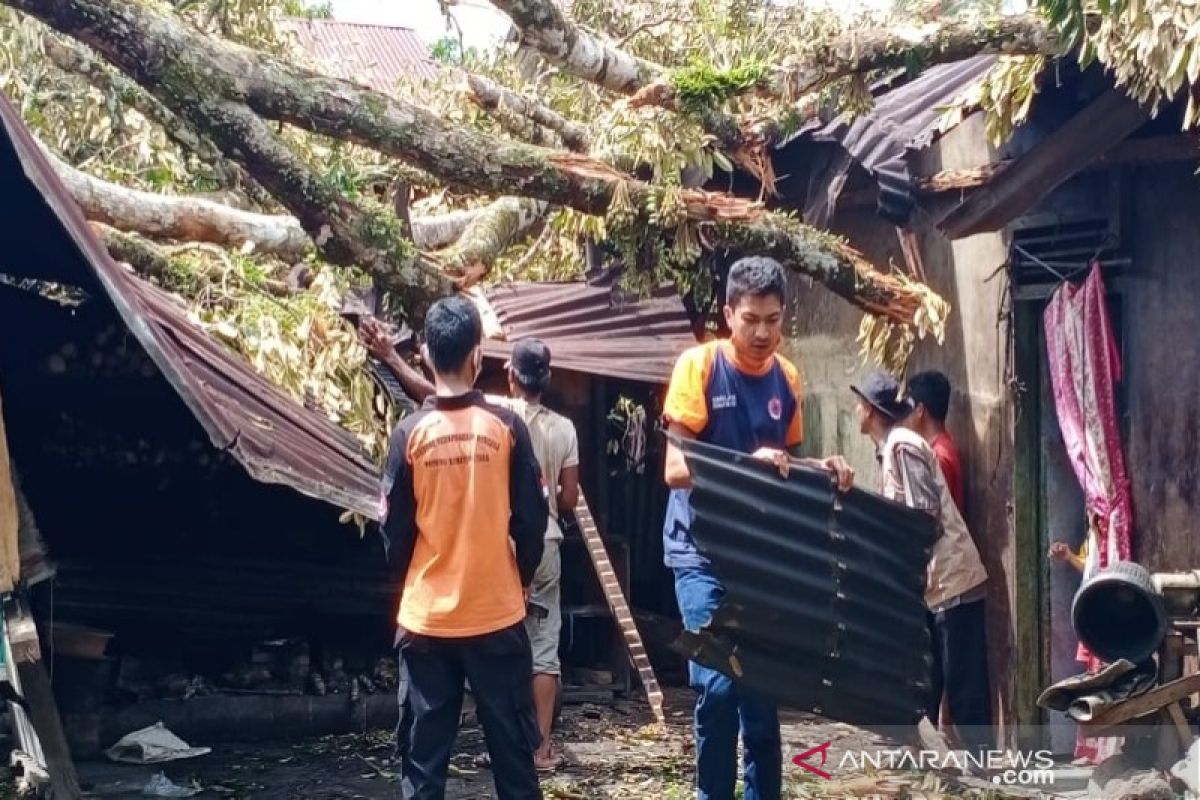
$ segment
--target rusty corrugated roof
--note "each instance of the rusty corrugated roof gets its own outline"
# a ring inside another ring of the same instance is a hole
[[[523,338],[538,337],[550,346],[554,368],[665,385],[668,381],[675,361],[683,350],[696,343],[683,302],[673,290],[663,289],[643,300],[619,289],[615,272],[607,270],[578,282],[512,283],[490,287],[485,294],[504,330],[505,340],[485,339],[483,351],[486,358],[508,359],[514,342]]]
[[[687,656],[787,705],[876,730],[916,724],[925,712],[932,662],[924,599],[926,566],[937,529],[934,518],[858,488],[838,496],[827,473],[795,467],[784,481],[773,467],[749,456],[699,442],[680,440],[694,481],[690,503],[695,514],[690,533],[726,590],[709,624],[698,633],[683,633],[678,646]]]
[[[380,504],[378,474],[354,437],[324,417],[296,403],[255,372],[245,362],[192,324],[175,299],[116,264],[100,243],[12,105],[0,93],[0,121],[4,133],[0,145],[5,204],[20,209],[24,226],[19,258],[28,276],[72,284],[108,301],[206,431],[214,447],[231,452],[256,480],[287,485],[305,494],[377,519]]]
[[[997,57],[986,55],[932,67],[914,79],[878,94],[870,112],[856,116],[847,112],[828,122],[815,121],[806,125],[779,147],[777,171],[787,173],[789,163],[815,161],[812,145],[830,144],[839,145],[839,158],[828,159],[817,168],[808,182],[809,198],[805,198],[805,218],[821,225],[832,215],[841,186],[841,179],[851,164],[859,164],[879,185],[879,214],[894,224],[905,225],[915,203],[907,158],[910,152],[928,147],[943,131],[938,127],[947,109],[970,88],[984,79],[997,61]]]
[[[283,23],[284,29],[295,36],[297,46],[311,57],[325,74],[365,85],[376,90],[388,93],[395,91],[402,80],[436,78],[437,70],[428,49],[412,29],[403,27],[354,23],[320,19],[291,19]]]

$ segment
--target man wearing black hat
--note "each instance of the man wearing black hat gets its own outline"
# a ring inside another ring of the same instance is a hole
[[[871,437],[878,448],[877,458],[880,468],[880,489],[885,497],[931,514],[942,526],[928,565],[925,599],[929,609],[933,651],[933,675],[927,715],[935,725],[944,690],[962,743],[975,753],[991,747],[991,712],[986,650],[984,599],[987,574],[933,452],[924,438],[901,423],[911,416],[915,404],[903,395],[897,379],[885,372],[874,372],[850,389],[858,396],[857,414],[861,432]]]

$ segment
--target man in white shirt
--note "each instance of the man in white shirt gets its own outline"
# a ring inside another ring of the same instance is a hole
[[[507,404],[519,413],[529,429],[535,454],[551,492],[544,554],[533,581],[529,600],[530,612],[525,622],[533,649],[534,699],[542,743],[534,758],[538,770],[553,770],[562,758],[552,744],[551,731],[561,671],[558,650],[561,628],[561,565],[560,544],[563,538],[559,514],[573,510],[579,495],[578,485],[579,462],[577,434],[571,421],[542,405],[542,396],[550,382],[550,350],[541,340],[527,339],[516,342],[508,368],[511,397],[517,401]]]

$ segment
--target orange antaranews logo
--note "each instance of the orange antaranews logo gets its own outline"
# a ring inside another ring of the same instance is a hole
[[[806,762],[808,759],[819,753],[821,759],[820,764],[822,767],[826,764],[828,756],[828,751],[831,745],[831,740],[822,744],[796,756],[792,760],[793,764],[819,776],[826,780],[831,780],[831,775],[823,770]]]

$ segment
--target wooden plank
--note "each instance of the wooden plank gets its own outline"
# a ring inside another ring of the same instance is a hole
[[[15,490],[12,478],[10,456],[7,444],[5,429],[2,398],[0,398],[0,594],[11,593],[19,578],[20,565],[19,542],[19,518]]]
[[[1116,166],[1135,164],[1157,164],[1184,161],[1200,160],[1200,137],[1190,134],[1169,135],[1126,140],[1099,158],[1091,168],[1100,169]]]
[[[1115,704],[1095,716],[1090,722],[1080,723],[1092,731],[1097,731],[1118,725],[1156,713],[1200,690],[1200,674],[1183,677],[1157,687],[1143,694]]]
[[[1200,137],[1189,134],[1169,135],[1126,140],[1115,146],[1086,167],[1083,171],[1089,172],[1118,166],[1169,163],[1179,161],[1200,161]],[[925,196],[976,189],[989,183],[1015,162],[1011,158],[971,168],[944,170],[925,177],[916,178],[913,183],[918,195]]]
[[[1190,746],[1192,739],[1192,734],[1191,729],[1184,714],[1179,702],[1173,702],[1166,707],[1166,711],[1174,727],[1180,738],[1180,743],[1185,751]]]
[[[20,689],[28,706],[28,714],[41,746],[49,774],[52,800],[76,800],[82,797],[82,793],[49,680],[42,658],[36,626],[24,603],[18,601],[6,606],[4,617]]]
[[[897,226],[896,232],[903,257],[910,276],[923,283],[927,282],[926,272],[920,248],[920,239],[914,230]]]
[[[1040,304],[1015,303],[1013,315],[1016,377],[1021,390],[1016,397],[1013,468],[1014,588],[1012,614],[1015,662],[1012,672],[1015,685],[1007,687],[1012,693],[1013,709],[1020,747],[1037,750],[1043,745],[1044,713],[1036,701],[1045,683],[1049,654],[1043,646],[1041,634],[1047,615],[1048,592],[1043,591],[1044,557],[1040,538],[1041,432],[1039,401],[1041,391],[1039,361]],[[1002,652],[1001,659],[1014,657]]]
[[[918,195],[933,195],[948,192],[970,190],[986,185],[1000,174],[1013,163],[1011,158],[971,168],[945,170],[926,177],[916,178],[913,183]]]
[[[648,700],[658,722],[665,725],[664,698],[624,593],[613,569],[612,564],[583,492],[580,491],[575,511],[575,515],[593,565],[612,614],[616,621],[630,658],[637,671]]]
[[[947,237],[954,239],[1003,228],[1013,219],[1027,211],[1054,189],[1090,165],[1149,120],[1149,111],[1117,89],[1103,94],[1066,123],[1044,138],[986,185],[974,191],[939,222],[938,227]]]

